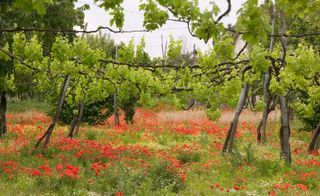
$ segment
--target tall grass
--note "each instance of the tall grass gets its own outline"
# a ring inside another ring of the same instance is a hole
[[[37,99],[29,99],[23,100],[11,98],[11,99],[8,100],[8,107],[7,109],[8,113],[17,113],[33,111],[46,112],[48,111],[50,106],[46,102],[42,101],[40,101]]]

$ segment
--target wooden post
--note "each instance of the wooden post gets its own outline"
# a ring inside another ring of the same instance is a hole
[[[263,92],[265,105],[262,118],[258,126],[257,131],[257,137],[258,143],[260,143],[264,144],[266,141],[266,127],[269,113],[273,110],[270,107],[272,99],[270,93],[269,89],[271,78],[271,67],[269,67],[269,68],[264,74]],[[272,29],[271,34],[274,34],[275,28],[275,6],[271,4],[270,11],[270,17],[271,25]],[[274,37],[271,36],[270,40],[269,51],[270,52],[272,52],[274,43]]]
[[[288,110],[287,101],[286,97],[282,94],[280,97],[280,103],[281,119],[280,138],[281,150],[280,157],[285,160],[286,163],[291,164],[291,160],[290,143],[289,144],[290,136],[290,130]],[[282,50],[282,67],[285,67],[286,63],[286,60],[287,40],[285,36],[286,27],[285,16],[285,15],[282,9],[280,12],[280,33],[282,34],[281,38]]]
[[[84,108],[84,102],[81,102],[80,104],[80,108],[78,109],[80,109],[76,123],[74,133],[75,137],[76,135],[77,137],[78,133],[82,119]]]
[[[82,100],[82,102],[78,104],[77,109],[77,113],[78,114],[74,115],[70,128],[68,135],[69,138],[71,138],[76,135],[78,134],[78,132],[81,121],[83,113],[84,106],[84,102]]]
[[[280,138],[281,150],[280,157],[286,161],[286,163],[290,164],[291,162],[291,156],[289,138],[290,140],[290,128],[289,123],[288,108],[286,98],[285,96],[280,96],[280,101],[281,119]]]
[[[245,105],[249,88],[249,84],[247,82],[242,88],[241,94],[238,103],[237,107],[233,121],[232,121],[229,129],[228,134],[223,147],[223,151],[221,152],[225,153],[226,152],[231,153],[233,148],[234,138],[236,133],[237,127],[239,120],[240,115]]]
[[[6,117],[7,103],[6,92],[2,91],[0,95],[0,137],[4,135],[5,134],[7,130],[6,129]]]
[[[316,142],[317,144],[317,140],[319,140],[320,128],[320,119],[319,122],[313,133],[312,139],[311,140],[309,144],[308,151],[311,152],[316,150],[317,149]]]
[[[50,141],[51,136],[54,129],[57,123],[61,113],[62,107],[66,93],[67,90],[69,86],[71,77],[70,75],[66,75],[61,90],[57,104],[55,115],[50,125],[47,130],[41,138],[40,137],[35,146],[36,149],[39,146],[43,139],[46,139],[43,145],[44,149]]]
[[[119,126],[120,123],[119,122],[118,105],[118,103],[117,96],[118,96],[117,87],[115,83],[114,85],[114,90],[115,88],[114,97],[114,126]],[[116,44],[116,61],[118,61],[118,48]]]

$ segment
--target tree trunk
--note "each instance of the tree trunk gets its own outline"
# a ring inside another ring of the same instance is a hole
[[[84,107],[84,102],[81,102],[80,105],[80,110],[77,120],[76,124],[75,129],[74,135],[77,136],[78,134],[78,133],[82,119]]]
[[[280,96],[280,101],[281,119],[280,137],[281,149],[281,158],[285,160],[286,162],[290,164],[291,162],[290,142],[289,144],[290,137],[290,134],[289,117],[286,98],[285,96]]]
[[[251,98],[251,102],[252,108],[256,108],[257,98],[257,96],[256,95],[252,95]]]
[[[270,97],[269,98],[268,103],[268,107],[265,108],[263,112],[263,116],[261,120],[258,125],[257,130],[257,138],[258,144],[265,144],[266,140],[266,127],[269,114],[274,110],[275,110],[276,104],[276,97],[274,96]],[[262,134],[264,135],[264,139],[262,139]]]
[[[70,127],[68,134],[69,139],[70,138],[74,137],[73,136],[74,131],[77,118],[78,114],[77,115],[73,115],[73,117]]]
[[[114,126],[119,126],[119,119],[118,106],[117,93],[117,89],[116,92],[114,94]]]
[[[78,104],[78,109],[77,107],[78,113],[77,115],[74,115],[70,128],[69,132],[68,137],[72,138],[73,136],[78,134],[78,132],[81,121],[83,113],[84,106],[84,102],[82,102]]]
[[[271,78],[271,74],[272,70],[270,66],[269,68],[264,75],[264,79],[263,90],[265,106],[263,113],[262,119],[258,126],[257,131],[257,137],[258,143],[260,143],[265,144],[266,140],[266,127],[269,113],[273,110],[270,109],[271,99],[270,94],[271,94],[269,89]],[[275,6],[273,5],[271,5],[270,10],[270,18],[272,30],[271,34],[274,34],[275,26]],[[272,52],[273,48],[274,41],[274,37],[271,37],[270,39],[269,52]]]
[[[271,68],[269,68],[269,70],[265,73],[264,77],[264,87],[263,89],[264,93],[265,107],[263,112],[262,123],[261,129],[262,129],[261,141],[258,140],[258,142],[264,144],[266,141],[266,127],[269,113],[271,112],[270,108],[271,100],[269,88],[270,84],[271,76]]]
[[[318,139],[319,141],[320,127],[320,120],[319,122],[315,130],[314,130],[312,138],[309,144],[308,151],[311,152],[317,150],[318,145],[316,145],[317,141]]]
[[[281,95],[280,98],[281,122],[280,134],[280,138],[281,150],[280,157],[285,160],[287,164],[291,164],[291,160],[290,143],[289,144],[290,136],[289,115],[288,107],[286,97],[283,95]],[[286,58],[287,44],[287,40],[285,36],[286,27],[285,16],[285,15],[282,9],[280,12],[280,25],[281,41],[282,49],[281,66],[284,68],[286,65]],[[278,75],[277,77],[278,81],[280,80]]]
[[[6,92],[2,91],[4,92],[1,92],[0,99],[0,137],[4,135],[7,132],[6,127],[6,115],[7,103]]]
[[[263,119],[261,119],[257,127],[257,132],[256,130],[257,134],[257,140],[258,144],[261,143],[261,130],[263,122]]]
[[[36,149],[39,146],[43,139],[45,139],[43,146],[44,149],[48,144],[50,141],[51,136],[54,129],[57,123],[61,113],[62,107],[66,93],[68,86],[69,88],[70,80],[71,76],[70,75],[66,75],[68,76],[65,76],[64,82],[62,87],[61,90],[57,104],[56,111],[54,118],[53,118],[51,123],[47,130],[41,138],[40,137],[35,146]]]
[[[320,138],[318,136],[316,143],[315,149],[316,151],[319,150],[320,146]]]
[[[235,115],[233,121],[232,121],[229,129],[228,134],[223,147],[223,153],[227,152],[230,153],[232,152],[234,139],[236,132],[239,119],[240,115],[242,111],[246,101],[249,88],[249,84],[247,82],[242,88],[242,89],[239,101],[237,107]]]

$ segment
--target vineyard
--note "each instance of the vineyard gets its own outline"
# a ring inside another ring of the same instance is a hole
[[[320,153],[320,49],[319,14],[320,4],[319,0],[276,0],[272,1],[244,0],[235,2],[230,0],[205,2],[196,0],[147,0],[135,1],[113,0],[4,0],[0,4],[0,195],[221,195],[318,195],[320,190]],[[167,37],[159,37],[161,56],[151,56],[155,51],[148,46],[155,45],[147,35],[176,28],[166,28],[167,23],[182,24],[189,37],[186,41],[173,34]],[[108,26],[99,26],[93,30],[87,22],[89,12],[96,9],[105,13]],[[135,28],[128,28],[128,13],[136,15]],[[117,41],[123,35],[141,35],[138,41],[134,39]],[[186,43],[192,39],[202,43],[204,47],[194,45],[192,50]],[[235,13],[236,23],[227,25]]]

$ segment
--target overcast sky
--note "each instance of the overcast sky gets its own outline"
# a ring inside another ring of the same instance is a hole
[[[144,36],[146,43],[146,50],[150,56],[154,57],[162,55],[161,46],[161,36],[163,34],[164,42],[169,41],[170,34],[177,39],[179,38],[183,40],[184,44],[184,50],[192,50],[194,45],[204,51],[211,43],[206,44],[198,39],[191,36],[188,31],[186,24],[182,23],[172,22],[168,21],[161,29],[152,32],[142,33],[118,34],[111,34],[111,37],[118,43],[122,41],[127,42],[133,37],[136,44],[140,41],[141,37]],[[110,26],[109,23],[110,17],[106,11],[93,3],[93,0],[78,0],[77,6],[82,5],[86,3],[90,6],[90,10],[85,11],[85,20],[88,24],[87,30],[93,30],[100,26]],[[125,21],[124,25],[123,30],[132,30],[143,29],[143,12],[139,11],[138,7],[140,0],[125,0],[123,4],[124,9],[125,13]],[[223,21],[226,25],[235,23],[237,18],[237,12],[240,7],[245,0],[232,0],[232,10],[228,17],[224,17]],[[215,2],[220,8],[221,12],[225,11],[227,7],[227,2],[224,0],[216,0]],[[210,0],[199,0],[199,4],[202,10],[203,9],[209,8],[210,4],[209,5]],[[109,33],[107,30],[103,33]]]

